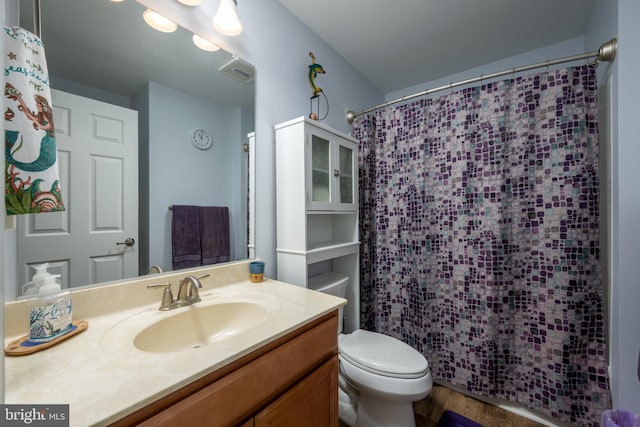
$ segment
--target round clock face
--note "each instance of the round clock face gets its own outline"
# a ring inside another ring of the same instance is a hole
[[[212,146],[213,140],[211,134],[207,131],[203,129],[197,129],[192,132],[191,139],[192,143],[199,149],[207,149]]]

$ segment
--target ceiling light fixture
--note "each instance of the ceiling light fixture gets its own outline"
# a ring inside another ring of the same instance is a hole
[[[143,12],[143,17],[146,23],[153,28],[159,31],[168,33],[176,31],[177,28],[177,24],[160,14],[150,9],[148,9]]]
[[[188,6],[197,6],[201,4],[202,0],[177,0],[181,3]]]
[[[236,13],[237,0],[220,0],[220,2],[218,10],[212,21],[215,29],[222,34],[229,36],[238,36],[242,31],[242,25]]]
[[[194,34],[192,38],[193,43],[199,48],[206,51],[211,52],[212,52],[216,51],[220,49],[220,47],[196,34]]]

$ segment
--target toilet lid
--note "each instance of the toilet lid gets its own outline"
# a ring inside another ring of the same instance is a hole
[[[401,378],[418,378],[429,373],[428,362],[424,356],[410,346],[399,340],[389,336],[364,330],[357,330],[352,333],[340,336],[339,347],[340,355],[349,362],[365,370],[376,374]]]

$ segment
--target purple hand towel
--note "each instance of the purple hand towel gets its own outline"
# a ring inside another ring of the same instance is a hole
[[[200,235],[201,231],[200,220],[200,207],[196,206],[174,205],[172,209],[172,265],[174,270],[177,269],[187,268],[201,265],[201,250]]]
[[[201,207],[200,212],[201,238],[201,243],[202,265],[208,265],[218,263],[230,261],[230,242],[229,219],[229,212],[227,207]]]

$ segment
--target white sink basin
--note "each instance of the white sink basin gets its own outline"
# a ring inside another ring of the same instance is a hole
[[[202,301],[189,306],[167,311],[147,310],[130,317],[114,326],[105,333],[101,341],[103,348],[121,353],[135,349],[145,352],[156,353],[168,353],[186,351],[198,348],[232,338],[250,330],[254,327],[263,323],[279,306],[277,301],[249,295],[241,295],[204,296]]]
[[[267,316],[267,309],[263,306],[254,303],[242,302],[231,302],[200,307],[196,304],[177,314],[158,321],[138,333],[134,339],[134,346],[143,351],[163,353],[181,351],[195,348],[217,342],[238,334],[262,322]]]

